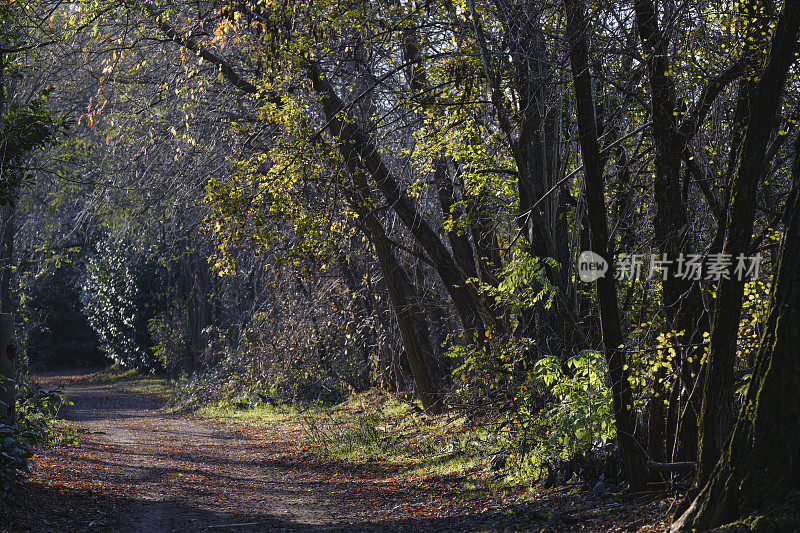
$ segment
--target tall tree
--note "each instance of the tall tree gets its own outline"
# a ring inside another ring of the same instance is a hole
[[[626,369],[625,354],[621,349],[623,343],[615,281],[613,277],[614,262],[608,248],[609,244],[603,165],[598,142],[594,111],[595,107],[589,67],[589,46],[588,36],[589,24],[585,5],[582,0],[565,0],[568,39],[570,44],[570,60],[577,117],[579,141],[584,170],[588,214],[592,251],[604,258],[609,266],[610,273],[597,279],[596,286],[604,351],[608,364],[618,438],[628,480],[632,487],[642,487],[646,482],[645,465],[640,446],[634,438],[636,422],[632,393]]]
[[[771,293],[767,325],[757,354],[754,374],[730,438],[704,486],[689,507],[672,525],[673,532],[705,531],[747,516],[757,511],[762,513],[779,506],[790,491],[800,490],[800,403],[796,400],[800,387],[800,330],[797,326],[800,321],[800,256],[800,137],[795,144],[795,157],[792,170],[793,186],[783,214],[785,229],[776,278]]]
[[[766,63],[761,72],[753,73],[759,80],[752,99],[749,103],[750,109],[743,140],[738,153],[726,220],[723,253],[735,259],[741,254],[750,254],[755,211],[755,199],[759,182],[764,173],[765,156],[769,141],[775,129],[777,113],[782,100],[789,68],[796,58],[800,25],[800,0],[786,0],[773,34]],[[734,367],[745,280],[736,275],[721,280],[717,293],[711,335],[709,356],[703,384],[703,398],[700,422],[699,464],[698,479],[701,485],[707,480],[728,439],[734,415]]]

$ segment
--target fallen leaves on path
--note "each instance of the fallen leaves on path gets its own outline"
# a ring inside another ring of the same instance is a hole
[[[320,458],[302,445],[301,431],[284,423],[252,423],[234,420],[210,421],[197,417],[164,414],[158,397],[76,382],[70,390],[75,405],[62,421],[79,431],[78,446],[38,449],[31,464],[31,482],[15,505],[13,531],[265,531],[288,530],[319,531],[494,531],[498,530],[563,531],[659,531],[666,528],[666,513],[672,501],[656,494],[627,499],[574,493],[569,486],[551,490],[518,488],[497,493],[466,492],[456,476],[435,476],[415,480],[404,478],[398,470],[377,461],[360,463]],[[474,479],[491,478],[492,472],[475,471]]]

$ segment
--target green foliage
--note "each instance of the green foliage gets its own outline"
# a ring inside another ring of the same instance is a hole
[[[187,348],[186,329],[178,314],[166,311],[151,319],[148,323],[148,330],[153,343],[153,356],[158,367],[164,369],[168,376],[176,376],[180,373],[185,353]]]
[[[544,410],[543,417],[549,427],[546,438],[542,440],[539,452],[547,457],[558,456],[568,457],[578,453],[586,454],[604,446],[615,437],[615,430],[611,394],[606,382],[606,360],[598,351],[586,350],[565,362],[573,374],[567,375],[559,361],[554,357],[546,357],[537,362],[534,367],[535,376],[549,387],[554,397],[549,407]]]
[[[77,439],[73,431],[55,427],[52,422],[61,406],[71,405],[60,386],[49,391],[22,376],[17,383],[17,402],[16,409],[17,423],[14,427],[0,423],[0,502],[5,502],[21,484],[26,481],[28,461],[32,455],[32,446],[40,444],[61,445],[74,445]]]
[[[550,308],[557,294],[558,288],[548,279],[547,269],[556,270],[560,267],[557,262],[551,258],[540,258],[532,256],[528,251],[516,250],[501,272],[501,280],[497,287],[484,284],[481,289],[487,294],[494,297],[497,302],[507,308],[517,310],[530,309],[537,304],[541,304],[546,308]]]
[[[17,429],[32,444],[69,445],[75,444],[76,440],[74,432],[71,428],[57,428],[53,423],[61,407],[73,405],[66,395],[62,385],[49,390],[26,378],[17,380]]]
[[[24,482],[26,478],[28,460],[32,454],[28,441],[12,426],[0,424],[0,502],[4,503],[14,490]]]
[[[0,205],[14,198],[17,187],[27,179],[31,178],[30,174],[19,171],[19,159],[27,153],[36,148],[51,142],[57,132],[67,130],[69,122],[60,117],[55,119],[45,105],[54,88],[50,87],[40,92],[37,98],[26,104],[11,104],[0,119],[0,172]]]
[[[563,363],[556,356],[545,356],[534,362],[530,362],[532,342],[513,339],[489,339],[480,349],[473,346],[451,348],[449,354],[464,361],[454,372],[460,383],[459,395],[462,402],[488,407],[493,414],[476,420],[477,423],[488,424],[497,439],[497,444],[510,452],[510,458],[520,476],[535,474],[543,465],[557,463],[577,455],[592,456],[605,447],[616,436],[610,391],[606,382],[606,365],[604,357],[597,351],[585,350]]]
[[[81,293],[81,302],[89,323],[98,336],[102,350],[113,361],[131,368],[154,370],[160,365],[154,355],[147,327],[148,322],[157,311],[158,301],[155,297],[158,292],[157,266],[153,262],[137,257],[128,243],[106,241],[98,244],[94,255],[89,259]]]
[[[448,351],[448,355],[462,363],[452,372],[461,385],[458,391],[461,398],[468,403],[488,406],[493,404],[499,408],[511,405],[515,405],[538,392],[539,387],[531,381],[529,373],[525,371],[526,363],[533,345],[531,339],[488,337],[481,346],[469,345],[452,345]]]

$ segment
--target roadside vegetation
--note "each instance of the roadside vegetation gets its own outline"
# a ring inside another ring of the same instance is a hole
[[[288,416],[317,456],[385,465],[410,478],[456,477],[477,490],[558,487],[594,494],[682,494],[671,510],[675,533],[710,529],[740,521],[791,519],[800,481],[800,402],[800,327],[800,0],[712,0],[607,2],[522,0],[349,1],[344,0],[0,0],[0,311],[17,340],[0,344],[4,493],[14,493],[33,443],[70,441],[49,429],[64,396],[31,385],[29,373],[67,367],[119,365],[96,376],[96,383],[166,397],[169,410],[259,420]]]
[[[59,426],[56,421],[59,410],[70,403],[63,387],[46,388],[29,379],[22,379],[17,381],[17,392],[18,396],[16,409],[17,423],[13,425],[0,423],[0,505],[0,518],[5,519],[14,495],[26,481],[29,462],[37,446],[69,446],[75,444],[77,436],[74,430]]]

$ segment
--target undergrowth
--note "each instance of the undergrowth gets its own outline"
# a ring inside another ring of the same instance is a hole
[[[268,372],[253,363],[253,359],[244,354],[230,352],[215,366],[188,377],[182,377],[176,381],[170,399],[170,408],[177,411],[183,410],[190,411],[212,407],[235,410],[245,410],[267,406],[276,407],[284,405],[304,406],[329,405],[339,402],[345,397],[342,384],[333,377],[304,372],[299,375],[273,370]]]
[[[159,374],[125,367],[120,365],[114,364],[92,375],[86,379],[86,383],[105,385],[111,385],[128,391],[140,393],[156,394],[168,397],[172,394],[173,386],[166,378]]]
[[[353,464],[375,464],[408,479],[423,479],[445,477],[461,482],[466,489],[488,490],[515,483],[501,461],[502,451],[492,444],[490,437],[485,431],[467,426],[463,415],[452,413],[428,417],[416,402],[404,401],[389,393],[376,389],[372,389],[365,392],[351,395],[346,401],[333,405],[325,405],[321,403],[269,404],[240,408],[223,401],[201,408],[200,412],[209,417],[243,420],[257,424],[268,423],[281,423],[299,428],[301,436],[299,444],[320,458]]]
[[[445,413],[430,417],[418,404],[377,388],[343,398],[335,382],[310,376],[292,381],[270,380],[243,358],[231,356],[212,369],[176,382],[169,402],[169,409],[198,411],[209,417],[241,419],[255,423],[280,422],[301,428],[302,444],[319,457],[354,463],[377,463],[409,478],[450,477],[470,486],[488,489],[507,486],[558,485],[577,482],[590,489],[603,480],[602,487],[625,488],[618,484],[621,471],[613,443],[615,432],[610,406],[610,392],[604,381],[604,359],[595,351],[585,351],[566,361],[569,374],[555,357],[545,357],[524,373],[512,366],[521,347],[511,346],[513,352],[470,350],[457,354],[464,364],[457,370],[458,386],[448,399],[450,406]],[[509,366],[508,379],[501,382],[479,377],[487,375],[485,367],[499,362]]]
[[[16,425],[0,424],[0,502],[4,507],[17,488],[24,483],[27,478],[28,463],[32,455],[34,446],[41,445],[67,446],[76,444],[77,438],[73,429],[55,425],[54,421],[60,409],[66,405],[72,405],[64,393],[62,386],[46,389],[22,375],[16,385],[17,394],[16,409]]]

